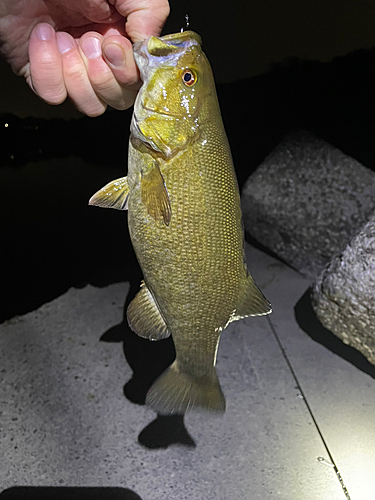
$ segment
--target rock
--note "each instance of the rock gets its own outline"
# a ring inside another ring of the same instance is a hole
[[[311,294],[312,304],[316,314],[323,326],[334,333],[345,343],[359,350],[371,363],[375,365],[375,211],[369,220],[347,246],[341,254],[335,256],[319,276],[313,286]]]
[[[315,278],[335,254],[343,250],[350,240],[364,223],[375,208],[375,174],[357,161],[326,142],[305,131],[294,131],[286,137],[249,178],[244,187],[242,195],[242,204],[245,228],[252,237],[279,257],[307,277]]]

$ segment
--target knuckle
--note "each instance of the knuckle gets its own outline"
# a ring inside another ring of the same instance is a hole
[[[89,74],[89,78],[93,86],[97,91],[101,93],[105,93],[109,91],[113,88],[115,81],[115,79],[112,73],[108,71],[101,73],[95,73]]]
[[[86,75],[85,71],[83,70],[82,69],[81,65],[77,64],[75,65],[67,65],[64,69],[64,79],[73,83],[80,85],[84,83]]]

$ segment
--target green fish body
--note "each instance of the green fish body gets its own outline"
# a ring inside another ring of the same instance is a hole
[[[140,336],[156,340],[172,335],[176,351],[176,360],[155,382],[146,396],[146,404],[162,414],[183,413],[191,408],[200,407],[217,411],[225,411],[225,402],[216,373],[215,366],[220,334],[229,323],[247,316],[265,315],[271,312],[270,304],[256,286],[247,269],[244,251],[244,240],[239,192],[229,146],[222,121],[211,68],[202,50],[199,35],[189,31],[158,38],[154,37],[134,45],[134,54],[143,82],[135,103],[129,146],[128,176],[108,184],[90,200],[91,204],[128,210],[128,222],[131,239],[144,276],[141,290],[129,306],[127,315],[130,326]]]

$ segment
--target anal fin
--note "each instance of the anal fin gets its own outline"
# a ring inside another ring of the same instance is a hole
[[[231,318],[230,322],[238,320],[250,316],[260,316],[269,314],[273,311],[270,303],[256,285],[250,274],[248,274],[246,282],[246,286],[242,295],[239,300],[238,307],[236,308],[235,315]]]
[[[128,210],[128,204],[129,188],[128,184],[127,177],[123,177],[112,181],[106,185],[97,192],[91,197],[89,201],[89,205],[94,205],[99,206],[105,208],[112,208],[120,210]]]
[[[130,328],[138,335],[149,340],[159,340],[164,339],[170,336],[170,332],[151,293],[145,284],[142,281],[141,289],[129,305],[127,311],[127,317]]]

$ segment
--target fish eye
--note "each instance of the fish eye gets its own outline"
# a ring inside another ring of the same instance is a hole
[[[196,82],[197,79],[196,75],[191,69],[187,68],[183,71],[182,76],[182,80],[185,85],[189,87],[193,86]]]

